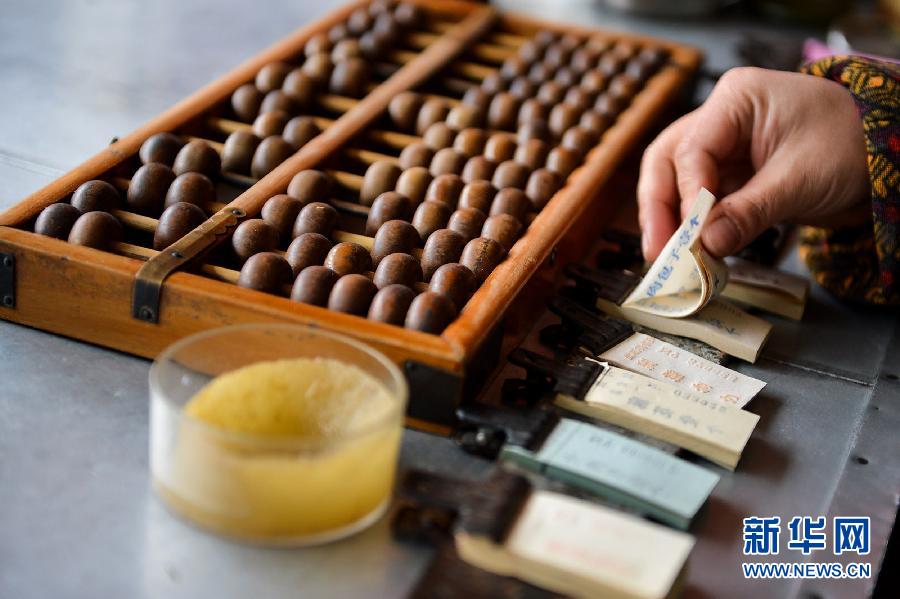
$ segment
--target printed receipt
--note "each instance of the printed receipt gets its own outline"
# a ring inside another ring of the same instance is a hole
[[[700,233],[716,198],[706,189],[701,190],[689,213],[634,291],[623,301],[622,306],[669,318],[683,318],[695,314],[724,289],[728,280],[728,269],[723,261],[713,258],[704,250],[700,241]]]

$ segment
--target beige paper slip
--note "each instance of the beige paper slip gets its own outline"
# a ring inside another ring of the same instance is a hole
[[[600,375],[588,391],[583,401],[559,394],[554,401],[560,407],[668,442],[693,452],[729,469],[734,470],[759,418],[755,414],[691,393],[667,383],[609,365]]]
[[[545,491],[534,491],[530,497],[504,543],[498,544],[486,537],[459,531],[455,537],[457,550],[461,558],[472,565],[501,575],[512,576],[550,590],[575,597],[639,599],[660,599],[670,595],[679,578],[694,542],[691,536],[580,499]]]
[[[723,297],[782,316],[796,320],[802,319],[809,291],[809,280],[801,276],[766,267],[741,259],[732,257],[725,260],[729,269],[729,281],[722,293]]]
[[[652,336],[641,333],[637,333],[600,355],[600,359],[620,367],[678,387],[695,394],[735,407],[742,408],[764,387],[766,383],[705,359]]]

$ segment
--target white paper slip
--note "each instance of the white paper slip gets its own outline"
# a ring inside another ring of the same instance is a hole
[[[545,491],[534,491],[528,500],[505,542],[501,546],[486,538],[458,532],[455,537],[457,550],[463,560],[480,568],[502,575],[512,576],[550,590],[574,597],[646,599],[660,599],[669,595],[683,569],[694,542],[691,536],[580,499]]]
[[[770,268],[738,258],[732,257],[725,259],[729,269],[729,282],[721,294],[725,297],[776,314],[797,320],[801,319],[809,293],[809,280],[804,277]]]
[[[583,400],[561,395],[554,400],[560,407],[665,441],[691,451],[729,469],[734,470],[759,418],[754,414],[689,392],[669,384],[610,365],[595,381]]]
[[[763,381],[747,376],[698,356],[652,336],[641,333],[635,333],[624,341],[603,353],[599,358],[612,364],[657,380],[669,383],[696,394],[726,404],[742,408],[767,384]]]
[[[697,313],[724,288],[728,280],[728,271],[724,262],[709,255],[702,247],[700,232],[716,199],[707,189],[701,189],[688,214],[638,285],[622,303],[623,307],[672,318],[682,318]]]

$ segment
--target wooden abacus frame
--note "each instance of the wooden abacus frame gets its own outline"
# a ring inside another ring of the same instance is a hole
[[[268,63],[300,55],[307,40],[341,22],[369,1],[362,0],[337,10],[317,22],[303,28],[213,82],[0,215],[0,318],[150,358],[175,340],[198,331],[229,324],[268,322],[312,324],[368,342],[405,367],[416,399],[409,408],[412,418],[448,423],[462,391],[462,380],[482,363],[478,356],[515,298],[532,279],[553,280],[560,264],[548,259],[567,234],[583,249],[583,240],[603,228],[603,214],[609,214],[613,202],[596,202],[596,195],[624,155],[634,145],[699,66],[701,54],[693,48],[642,36],[609,33],[609,38],[659,46],[669,51],[669,61],[655,74],[541,212],[467,304],[457,319],[439,336],[402,329],[243,288],[177,268],[209,248],[209,238],[228,232],[240,219],[257,215],[266,199],[285,190],[294,173],[314,167],[380,117],[395,94],[416,87],[439,72],[471,72],[478,64],[450,62],[463,53],[498,63],[505,57],[501,48],[541,29],[590,35],[604,32],[537,21],[517,15],[497,15],[490,7],[458,1],[412,0],[430,11],[457,23],[442,23],[438,33],[412,33],[413,42],[425,47],[420,54],[396,51],[394,57],[407,63],[358,102],[344,104],[345,113],[318,136],[208,220],[204,236],[196,230],[159,255],[141,248],[121,255],[70,244],[20,229],[44,208],[66,197],[83,182],[105,176],[136,155],[142,143],[153,134],[185,128],[224,101]],[[164,280],[158,313],[151,319],[135,318],[132,308],[136,277],[156,267]],[[431,396],[442,393],[451,399],[439,402]],[[548,271],[534,276],[543,264]],[[503,32],[488,32],[496,24]]]

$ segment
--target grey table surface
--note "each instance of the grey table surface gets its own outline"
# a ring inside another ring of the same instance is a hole
[[[314,549],[274,550],[231,543],[191,528],[169,514],[150,490],[147,463],[148,416],[147,361],[0,321],[0,597],[162,597],[401,596],[411,588],[431,557],[431,550],[392,542],[385,521],[349,540]],[[774,319],[775,332],[760,362],[739,368],[770,383],[750,408],[762,418],[736,475],[724,472],[707,514],[691,529],[700,539],[692,555],[687,594],[694,597],[819,595],[839,597],[863,595],[872,583],[748,582],[740,579],[740,519],[746,515],[870,515],[873,519],[873,562],[876,570],[896,513],[900,465],[897,439],[900,360],[897,314],[846,307],[816,288],[803,323]],[[101,149],[113,136],[128,131],[289,32],[340,4],[333,0],[254,3],[226,0],[124,2],[117,0],[1,0],[0,13],[0,209],[4,209]],[[732,43],[739,32],[764,28],[733,17],[720,22],[655,21],[609,13],[592,3],[503,3],[555,19],[637,31],[689,42],[706,49],[711,69],[722,70],[737,63]],[[404,438],[402,463],[464,477],[483,476],[489,464],[457,452],[448,440],[410,431]],[[802,31],[786,30],[777,35],[796,38]]]

